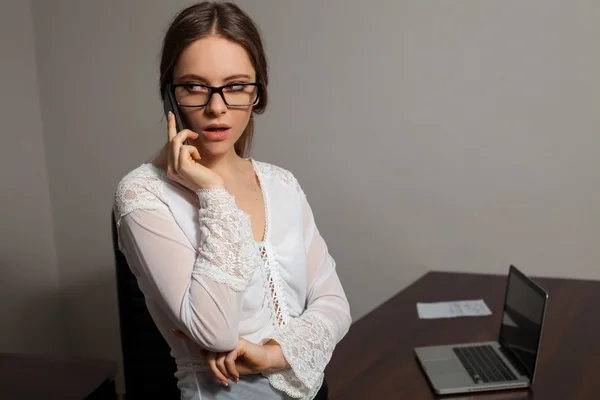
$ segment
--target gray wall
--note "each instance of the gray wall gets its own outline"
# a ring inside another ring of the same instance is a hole
[[[3,0],[0,5],[0,113],[2,145],[0,145],[0,320],[0,352],[16,351],[25,352],[63,353],[65,344],[62,332],[63,323],[60,311],[60,296],[56,254],[53,239],[52,218],[40,107],[36,66],[36,55],[32,27],[31,6],[29,1]]]
[[[382,1],[270,2],[239,1],[255,17],[265,36],[272,70],[271,107],[259,124],[257,156],[291,168],[303,183],[334,255],[351,300],[354,317],[359,317],[427,270],[506,273],[511,262],[533,275],[600,278],[600,158],[597,153],[600,146],[600,2],[547,0],[524,1]]]
[[[155,90],[156,58],[160,34],[167,21],[168,9],[160,9],[160,2],[142,8],[142,3],[116,1],[100,2],[92,1],[65,0],[53,2],[34,1],[33,14],[39,62],[40,88],[47,160],[52,200],[56,248],[64,301],[64,312],[69,335],[70,350],[73,354],[120,359],[114,263],[112,249],[110,221],[113,195],[120,175],[143,159],[161,141],[159,105]]]
[[[600,239],[600,113],[600,49],[596,44],[600,33],[600,3],[596,1],[506,0],[480,2],[364,1],[291,2],[238,0],[259,24],[264,35],[272,74],[270,110],[257,120],[255,158],[290,168],[298,176],[313,206],[317,220],[335,258],[356,320],[430,269],[504,274],[511,262],[530,274],[599,279]],[[72,353],[120,358],[109,215],[114,189],[120,177],[150,156],[166,139],[157,89],[159,42],[173,14],[189,1],[33,1],[33,11],[44,134],[42,142],[40,124],[33,119],[36,147],[45,142],[58,266]],[[45,177],[32,194],[48,208]],[[44,173],[42,163],[23,172],[23,181]],[[25,235],[40,234],[34,216],[23,227]],[[43,254],[45,272],[54,274],[55,265]],[[32,43],[19,50],[33,60]],[[42,266],[24,259],[31,272]],[[12,149],[3,161],[19,156]],[[13,228],[2,233],[10,238]]]

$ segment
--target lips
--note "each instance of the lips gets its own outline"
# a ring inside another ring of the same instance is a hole
[[[203,128],[204,135],[210,140],[213,141],[222,141],[226,139],[229,132],[231,128],[229,125],[223,124],[211,124]]]
[[[230,129],[230,126],[229,126],[225,124],[210,124],[204,128],[204,130],[209,131],[221,131]]]

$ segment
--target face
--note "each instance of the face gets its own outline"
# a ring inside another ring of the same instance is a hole
[[[246,50],[238,44],[222,37],[214,36],[209,36],[198,40],[186,48],[180,56],[174,70],[173,78],[174,84],[199,84],[211,86],[219,86],[235,83],[251,83],[256,82],[256,74]],[[181,115],[187,128],[199,134],[198,139],[191,141],[199,150],[201,154],[209,154],[215,156],[225,155],[234,151],[234,145],[245,129],[251,116],[252,106],[227,106],[220,94],[215,93],[205,107],[180,107]],[[193,87],[193,91],[202,90],[202,87]]]

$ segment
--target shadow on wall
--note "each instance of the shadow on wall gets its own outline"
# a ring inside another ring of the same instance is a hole
[[[11,279],[5,280],[12,286],[4,289],[1,298],[7,299],[3,303],[6,311],[10,313],[3,322],[3,343],[10,344],[0,351],[52,355],[64,355],[67,351],[68,344],[64,334],[64,320],[61,308],[61,294],[59,288],[53,288],[41,284],[33,288],[29,287],[27,291],[23,292],[18,279]],[[16,291],[21,291],[18,296],[13,293]],[[3,272],[9,269],[4,267]],[[15,301],[18,297],[19,301]]]
[[[122,393],[124,389],[123,373],[119,324],[114,260],[110,252],[110,256],[103,265],[87,266],[85,278],[64,284],[62,289],[67,331],[66,335],[69,339],[70,353],[75,356],[116,361],[120,369],[116,380],[117,392]],[[90,271],[100,271],[91,275]],[[106,231],[110,236],[110,227]]]

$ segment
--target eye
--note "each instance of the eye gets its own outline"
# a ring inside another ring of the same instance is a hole
[[[208,91],[208,90],[205,86],[197,84],[188,84],[186,85],[186,89],[188,92],[195,93],[202,93]]]
[[[236,92],[243,91],[245,87],[243,84],[239,84],[235,83],[237,84],[231,84],[231,85],[226,87],[225,90],[229,92]]]

